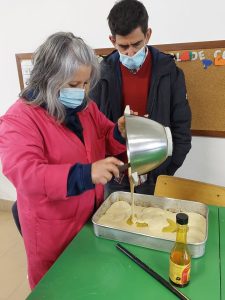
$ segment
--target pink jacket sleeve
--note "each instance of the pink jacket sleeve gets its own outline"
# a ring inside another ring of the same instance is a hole
[[[67,189],[67,178],[69,170],[71,166],[70,164],[63,164],[49,165],[44,155],[44,146],[42,136],[34,122],[26,116],[21,117],[13,115],[6,115],[0,119],[0,153],[3,169],[3,173],[5,174],[18,190],[22,191],[28,195],[36,194],[40,194],[45,197],[46,196],[53,200],[59,200],[66,199]]]

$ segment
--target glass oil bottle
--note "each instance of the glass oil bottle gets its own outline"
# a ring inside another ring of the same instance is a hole
[[[191,256],[188,249],[187,243],[188,219],[188,215],[184,213],[178,213],[176,216],[177,229],[176,236],[176,241],[174,246],[171,251],[170,255],[169,278],[172,284],[179,287],[184,287],[188,284],[190,280],[191,260]]]

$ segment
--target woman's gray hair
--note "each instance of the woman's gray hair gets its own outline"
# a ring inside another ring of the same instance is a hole
[[[93,50],[80,38],[75,36],[69,32],[59,32],[52,35],[38,48],[33,57],[33,69],[27,86],[20,94],[21,97],[25,99],[29,103],[34,105],[46,107],[50,115],[54,116],[59,122],[63,122],[65,118],[65,109],[58,99],[60,89],[73,78],[74,74],[82,65],[91,66],[90,89],[96,84],[99,77],[99,63]]]

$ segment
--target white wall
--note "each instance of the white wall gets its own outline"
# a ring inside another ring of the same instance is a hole
[[[0,114],[3,114],[16,99],[19,92],[19,85],[15,57],[15,53],[32,52],[42,43],[47,36],[57,31],[71,31],[75,34],[84,38],[86,42],[94,48],[110,47],[111,45],[108,39],[109,32],[106,19],[109,11],[115,2],[114,0],[94,0],[90,1],[66,0],[61,1],[51,0],[9,0],[5,1],[0,0],[0,34],[1,38],[0,55],[0,71],[1,97]],[[190,0],[186,2],[178,0],[142,0],[148,10],[150,18],[149,24],[153,31],[150,43],[156,44],[186,42],[216,40],[225,40],[225,20],[224,16],[225,6],[224,0],[219,0],[214,5],[204,1]],[[179,176],[196,179],[221,185],[225,185],[225,139],[194,137],[193,142],[193,147],[184,164],[177,174]],[[15,192],[10,184],[0,175],[0,198],[16,199]]]

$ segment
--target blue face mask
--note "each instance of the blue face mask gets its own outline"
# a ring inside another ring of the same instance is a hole
[[[71,108],[76,108],[82,104],[84,100],[85,94],[85,90],[80,88],[63,88],[60,90],[59,101],[65,106]]]
[[[145,59],[146,55],[145,50],[145,46],[144,45],[138,52],[132,56],[125,55],[119,52],[120,57],[120,61],[123,65],[129,69],[138,69],[143,63]]]

